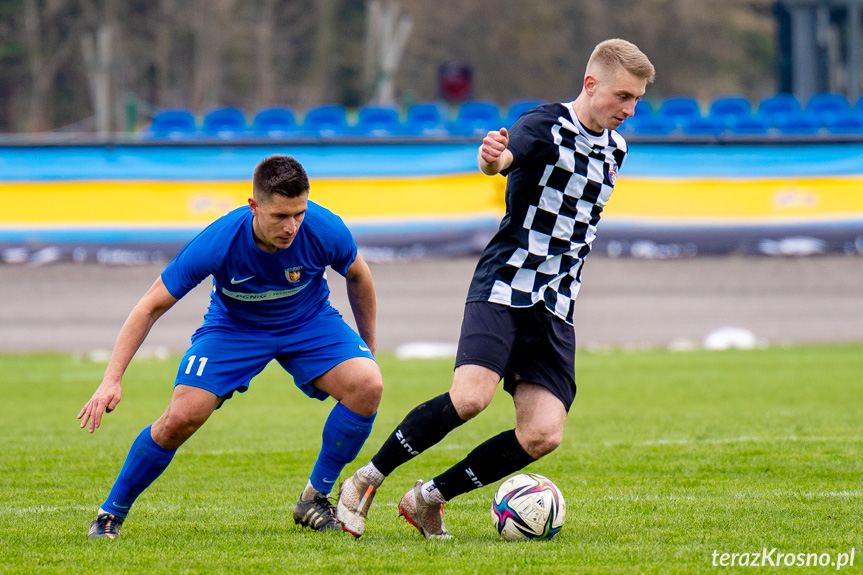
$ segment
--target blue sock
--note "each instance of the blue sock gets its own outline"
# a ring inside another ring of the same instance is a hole
[[[118,517],[125,517],[129,511],[136,498],[167,468],[176,450],[167,450],[158,445],[151,437],[151,426],[147,426],[137,437],[133,443],[111,491],[101,509]]]
[[[371,431],[376,414],[369,416],[364,416],[354,412],[338,402],[332,410],[324,426],[322,434],[322,447],[309,479],[313,488],[320,492],[327,494],[331,492],[335,482],[346,465],[355,459]]]

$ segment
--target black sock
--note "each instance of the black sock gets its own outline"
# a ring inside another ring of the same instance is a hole
[[[434,482],[441,495],[447,500],[472,490],[495,482],[527,466],[535,460],[523,448],[518,441],[514,430],[508,430],[486,441],[470,452],[466,458],[443,473],[434,478]]]
[[[465,422],[458,415],[448,392],[419,405],[410,412],[388,438],[378,452],[372,459],[372,464],[386,476],[399,466],[440,441],[451,431]]]

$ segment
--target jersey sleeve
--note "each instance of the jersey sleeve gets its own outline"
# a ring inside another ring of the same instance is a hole
[[[224,254],[225,242],[216,240],[221,221],[216,221],[201,232],[182,249],[179,253],[166,267],[161,276],[166,288],[173,297],[180,299],[204,280],[218,267],[218,263]]]
[[[616,131],[611,133],[611,139],[616,148],[613,154],[619,170],[621,171],[628,155],[628,145],[624,138]]]
[[[552,131],[553,127],[557,122],[557,116],[543,106],[527,112],[519,118],[509,131],[510,140],[507,147],[513,155],[513,160],[509,167],[500,173],[504,176],[524,163],[528,161],[546,160],[557,153],[557,146],[554,145]]]
[[[345,276],[349,267],[356,260],[358,249],[350,231],[341,218],[335,214],[331,214],[331,220],[327,228],[327,234],[330,240],[329,257],[328,265],[342,276]]]

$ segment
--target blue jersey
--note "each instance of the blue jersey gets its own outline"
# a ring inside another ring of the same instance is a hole
[[[344,276],[356,257],[358,248],[342,219],[321,206],[309,201],[307,212],[291,245],[274,253],[264,252],[255,242],[252,225],[253,215],[249,206],[237,208],[212,223],[188,244],[165,269],[161,276],[166,288],[173,297],[180,299],[209,275],[214,276],[211,301],[205,320],[210,323],[238,323],[255,327],[276,328],[302,324],[329,308],[329,288],[324,274],[328,265]]]

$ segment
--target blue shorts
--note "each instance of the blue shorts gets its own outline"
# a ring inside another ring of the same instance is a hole
[[[275,359],[294,379],[294,384],[308,396],[322,400],[330,396],[313,386],[311,382],[342,362],[357,357],[375,358],[362,338],[347,324],[336,310],[330,307],[304,324],[280,329],[259,329],[234,323],[205,322],[192,336],[191,345],[180,362],[175,383],[204,389],[224,399],[228,399],[236,392],[246,392],[252,378],[261,372],[271,360]]]

